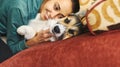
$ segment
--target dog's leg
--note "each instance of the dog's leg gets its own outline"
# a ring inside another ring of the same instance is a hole
[[[34,37],[36,33],[33,29],[32,27],[23,25],[24,26],[20,26],[17,30],[17,33],[21,35],[25,35],[23,36],[27,39],[30,39]]]

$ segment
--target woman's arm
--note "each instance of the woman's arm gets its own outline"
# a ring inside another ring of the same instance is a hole
[[[27,22],[28,22],[26,18],[25,20],[25,15],[23,14],[26,14],[22,12],[21,9],[17,8],[13,8],[9,10],[8,16],[8,20],[7,23],[8,21],[7,26],[7,43],[10,47],[14,54],[15,53],[16,53],[22,50],[23,50],[28,47],[34,46],[39,43],[46,41],[50,40],[49,39],[49,37],[53,36],[49,33],[49,30],[43,31],[38,32],[35,37],[31,39],[26,41],[27,40],[23,38],[25,37],[19,35],[17,32],[17,28],[22,25],[23,25]]]
[[[10,8],[9,12],[8,10],[8,14],[7,27],[7,43],[10,47],[13,53],[16,53],[28,47],[26,46],[25,42],[26,42],[24,38],[23,37],[18,35],[16,31],[19,26],[23,25],[25,21],[24,16],[24,15],[19,8]],[[27,20],[26,21],[27,23]]]

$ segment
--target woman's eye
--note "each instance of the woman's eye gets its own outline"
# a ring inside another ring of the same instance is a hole
[[[53,8],[57,11],[60,9],[57,7]]]
[[[63,18],[65,16],[61,14],[57,14],[56,17],[58,19]]]
[[[60,10],[60,7],[58,3],[55,3],[53,8],[55,8],[53,9],[57,11]]]
[[[58,14],[58,18],[63,18],[65,16],[59,15]]]

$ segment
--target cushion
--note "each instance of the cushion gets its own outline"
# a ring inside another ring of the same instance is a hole
[[[92,31],[101,30],[108,30],[107,26],[109,26],[115,24],[120,23],[120,8],[119,10],[120,4],[120,0],[80,0],[80,6],[81,10],[80,8],[80,14],[83,16],[85,16],[87,12],[88,16],[87,15],[88,19],[89,23],[91,26]],[[87,19],[85,18],[82,20],[84,25],[85,24],[88,23],[86,21]]]
[[[89,33],[86,33],[78,36],[76,37],[71,38],[64,40],[53,42],[49,43],[51,42],[40,44],[37,46],[29,48],[20,52],[14,56],[4,62],[0,64],[0,67],[120,67],[120,32],[119,30],[115,30],[113,31],[106,32],[96,35],[97,36],[93,36]]]

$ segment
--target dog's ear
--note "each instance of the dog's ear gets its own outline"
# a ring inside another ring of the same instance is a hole
[[[73,16],[77,16],[81,22],[82,18],[79,14],[80,13],[72,13],[68,15]]]
[[[83,33],[88,32],[88,27],[87,26],[83,24],[82,20],[84,20],[85,16],[85,14],[79,12],[74,14],[75,15],[79,18],[80,22],[79,27],[80,25],[80,30],[79,34]]]
[[[74,14],[76,15],[81,19],[79,20],[83,20],[84,17],[85,19],[86,11],[80,11]]]

